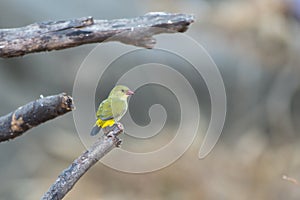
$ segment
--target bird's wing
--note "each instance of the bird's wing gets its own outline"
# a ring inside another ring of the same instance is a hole
[[[102,119],[100,120],[106,121],[114,118],[113,115],[111,105],[111,101],[108,99],[105,100],[100,104],[96,114],[96,117]]]

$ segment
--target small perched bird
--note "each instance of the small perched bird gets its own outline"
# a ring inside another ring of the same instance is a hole
[[[135,93],[128,88],[128,87],[121,85],[116,85],[111,91],[107,99],[103,100],[100,104],[99,106],[96,114],[97,120],[94,126],[91,131],[91,135],[93,136],[95,135],[103,128],[114,125],[117,122],[123,117],[126,112],[128,107],[127,98]]]

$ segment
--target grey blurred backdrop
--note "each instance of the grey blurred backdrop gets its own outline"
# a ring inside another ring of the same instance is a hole
[[[300,180],[300,146],[298,132],[300,119],[299,54],[300,46],[299,33],[300,5],[299,0],[255,0],[251,1],[241,0],[216,0],[212,1],[196,0],[172,0],[159,1],[117,0],[56,1],[12,0],[0,2],[0,28],[10,28],[24,26],[38,21],[68,19],[92,15],[96,19],[108,19],[134,17],[153,11],[189,13],[195,14],[196,21],[186,33],[205,47],[217,65],[224,79],[228,101],[228,109],[225,127],[219,142],[210,155],[202,161],[197,158],[198,150],[203,135],[199,135],[189,150],[174,164],[157,172],[139,175],[127,174],[115,171],[99,163],[83,177],[65,199],[231,199],[299,199],[300,187],[281,179],[284,174]],[[33,129],[27,134],[12,141],[0,144],[0,199],[39,199],[52,183],[60,172],[85,150],[76,132],[72,114],[68,114]],[[97,44],[92,44],[64,50],[28,55],[20,58],[0,59],[0,114],[3,115],[32,100],[43,96],[65,92],[71,94],[76,73],[82,61]],[[158,88],[150,87],[146,93],[141,89],[130,103],[131,114],[138,124],[143,125],[148,124],[147,109],[153,102],[166,103]],[[204,82],[200,80],[196,87],[202,113],[201,130],[206,130],[210,115],[210,99]],[[178,121],[177,101],[167,103],[166,109],[169,113],[169,121],[165,130],[167,135],[172,135]],[[95,100],[99,103],[113,87],[109,76],[98,88],[97,93],[100,98]],[[116,69],[110,73],[115,76],[120,72]],[[124,139],[124,146],[131,146]],[[171,58],[167,62],[171,64],[175,61]]]

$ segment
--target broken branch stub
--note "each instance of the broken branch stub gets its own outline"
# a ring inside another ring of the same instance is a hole
[[[28,130],[42,123],[64,114],[70,111],[74,108],[72,97],[69,96],[64,93],[61,94],[50,96],[38,99],[18,108],[18,109],[4,116],[0,117],[0,142],[15,138],[21,135]]]

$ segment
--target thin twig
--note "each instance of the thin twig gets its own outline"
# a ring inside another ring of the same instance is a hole
[[[286,175],[284,175],[283,174],[282,179],[287,181],[295,185],[299,186],[300,185],[298,181],[299,180],[297,180],[294,178],[290,177]]]
[[[32,24],[21,28],[5,29],[0,29],[0,57],[4,58],[21,56],[30,53],[55,50],[63,49],[78,46],[84,44],[108,41],[119,41],[124,43],[147,48],[153,48],[156,41],[152,36],[161,33],[168,33],[183,32],[187,30],[189,26],[194,20],[192,15],[182,14],[160,13],[148,13],[146,15],[134,18],[128,19],[102,20],[95,20],[91,17],[87,17],[70,20],[44,22]]]
[[[44,200],[59,200],[63,198],[73,187],[80,178],[98,161],[105,155],[115,147],[120,145],[121,141],[117,136],[123,132],[123,126],[119,123],[115,124],[109,132],[101,137],[85,152],[75,160],[73,162],[70,166],[61,173],[53,184],[41,199]]]
[[[0,142],[6,141],[12,139],[21,135],[28,130],[44,122],[64,114],[70,111],[74,108],[73,103],[72,97],[69,96],[64,93],[58,95],[50,96],[38,99],[18,108],[18,109],[4,116],[0,117]]]

